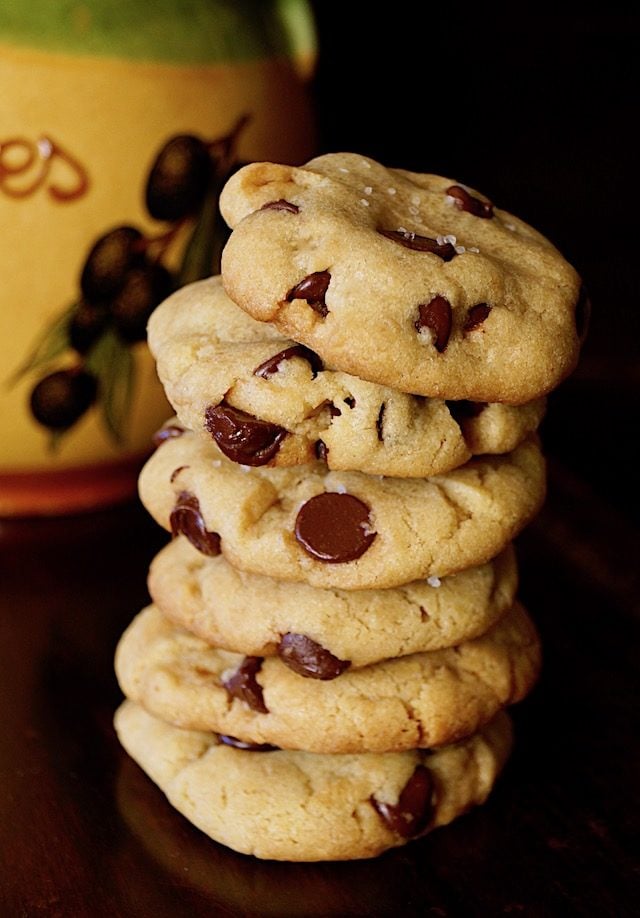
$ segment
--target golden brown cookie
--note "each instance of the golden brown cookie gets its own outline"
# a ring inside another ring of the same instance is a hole
[[[220,278],[211,278],[181,288],[155,310],[149,323],[148,338],[162,384],[182,426],[212,437],[230,460],[250,465],[288,466],[324,458],[331,469],[359,470],[372,474],[420,478],[442,473],[465,463],[473,454],[508,453],[540,424],[544,411],[544,398],[522,406],[444,401],[413,396],[325,368],[316,354],[248,316],[226,296]]]
[[[257,319],[274,323],[283,334],[310,347],[331,367],[401,391],[438,398],[520,404],[545,395],[570,373],[577,360],[584,313],[579,276],[547,239],[516,217],[491,205],[484,197],[448,178],[388,168],[357,154],[342,153],[320,156],[301,168],[265,163],[250,164],[234,175],[223,190],[220,207],[233,232],[224,252],[221,272],[230,298]]]
[[[511,546],[492,562],[443,578],[414,582],[395,589],[350,591],[322,590],[298,583],[280,581],[234,569],[221,555],[212,558],[201,553],[181,535],[164,548],[152,562],[148,580],[151,597],[163,614],[177,624],[221,649],[253,656],[278,656],[300,674],[315,678],[333,678],[347,668],[356,669],[389,658],[453,646],[483,634],[512,606],[518,582],[515,556]]]
[[[428,479],[380,478],[356,472],[329,472],[324,463],[280,469],[242,467],[226,459],[214,444],[188,431],[163,443],[148,461],[140,477],[140,495],[147,510],[163,527],[186,535],[200,550],[213,555],[221,551],[236,568],[280,579],[301,581],[320,588],[361,589],[393,587],[432,576],[441,577],[488,561],[502,551],[539,508],[544,495],[545,479],[544,461],[536,440],[530,438],[506,456],[476,458],[460,469]]]
[[[392,659],[352,671],[348,669],[336,678],[326,681],[301,677],[276,657],[251,657],[216,649],[192,634],[175,626],[152,605],[138,615],[121,638],[116,655],[116,673],[123,693],[151,713],[177,726],[228,734],[247,742],[322,753],[382,752],[445,745],[473,733],[490,720],[502,708],[523,698],[535,682],[540,664],[540,645],[534,626],[518,604],[483,636],[451,648]]]
[[[507,715],[501,714],[479,733],[459,743],[433,752],[418,750],[398,753],[326,756],[285,750],[258,751],[232,747],[212,733],[182,730],[159,721],[128,700],[116,711],[115,726],[122,745],[163,791],[173,806],[209,837],[237,851],[261,858],[292,861],[342,860],[373,857],[447,823],[486,799],[509,753],[511,745],[511,726]]]

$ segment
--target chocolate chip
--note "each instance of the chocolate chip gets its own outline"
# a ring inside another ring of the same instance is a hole
[[[244,465],[259,466],[267,464],[278,452],[281,442],[287,435],[287,431],[278,425],[261,420],[230,405],[224,401],[215,406],[208,406],[205,412],[205,426],[220,449],[230,460]]]
[[[314,379],[319,372],[323,370],[323,362],[317,354],[305,346],[300,344],[296,344],[279,352],[258,366],[253,372],[254,375],[267,379],[276,374],[279,370],[281,363],[296,357],[304,359],[310,364]]]
[[[199,502],[196,496],[189,492],[180,492],[170,516],[170,526],[173,537],[183,534],[195,548],[205,555],[214,556],[220,554],[220,536],[216,533],[207,530],[200,509]]]
[[[450,304],[444,296],[436,296],[428,303],[418,305],[419,317],[415,323],[415,328],[419,331],[424,328],[428,328],[434,332],[434,346],[440,354],[446,349],[451,331],[452,321],[452,312]]]
[[[591,311],[591,302],[587,291],[584,285],[582,285],[580,291],[578,299],[575,308],[575,321],[578,338],[582,342],[586,335],[588,329]]]
[[[383,435],[383,423],[384,415],[386,407],[386,403],[382,403],[378,415],[376,422],[377,436],[379,441],[382,442],[384,438]]]
[[[263,657],[246,656],[238,669],[233,675],[223,682],[225,688],[230,698],[236,698],[246,703],[251,709],[261,713],[269,713],[264,701],[262,688],[255,678],[263,663]]]
[[[436,255],[446,262],[452,260],[457,254],[455,247],[449,243],[440,243],[435,239],[418,235],[418,234],[401,231],[387,230],[378,230],[379,234],[403,246],[415,251],[424,252],[428,252]]]
[[[217,737],[220,743],[231,747],[246,751],[257,752],[262,752],[277,751],[279,747],[266,743],[262,744],[244,741],[232,736],[227,735],[217,734]]]
[[[318,313],[324,318],[329,312],[325,302],[325,297],[331,278],[330,272],[326,270],[313,273],[307,276],[289,291],[286,296],[286,300],[290,302],[295,299],[303,299]]]
[[[353,409],[356,405],[356,399],[352,396],[348,396],[343,399],[343,400],[346,405],[351,409]]]
[[[465,188],[459,185],[453,185],[446,189],[445,193],[454,199],[455,206],[460,210],[468,212],[477,217],[490,219],[494,216],[492,203],[484,201],[475,196],[471,195]]]
[[[316,441],[314,446],[314,450],[316,458],[326,462],[329,450],[323,440],[320,439]]]
[[[307,553],[318,560],[328,563],[342,563],[358,559],[370,546],[378,533],[370,531],[369,507],[355,496],[346,493],[326,492],[313,497],[300,508],[295,522],[295,536]]]
[[[269,210],[286,211],[294,214],[298,214],[300,209],[298,206],[284,199],[280,199],[264,204],[260,209],[260,211]]]
[[[181,436],[185,431],[185,429],[177,425],[167,425],[162,427],[152,435],[152,442],[154,446],[158,447],[163,444],[166,440]]]
[[[284,634],[278,646],[278,654],[284,663],[299,675],[324,681],[335,679],[350,666],[350,661],[341,660],[320,644],[305,635],[291,632]]]
[[[389,828],[394,832],[404,838],[409,838],[417,836],[426,829],[433,814],[433,783],[430,772],[425,766],[419,765],[415,769],[411,777],[400,794],[397,804],[390,804],[382,802],[371,796],[370,801],[377,812]]]
[[[339,417],[342,413],[339,408],[337,408],[333,402],[328,402],[328,406],[331,417]]]
[[[480,303],[471,307],[468,312],[463,328],[463,332],[466,333],[475,329],[485,321],[491,311],[491,307],[485,303]]]
[[[487,403],[483,402],[477,402],[466,400],[460,400],[456,401],[446,401],[446,404],[453,419],[458,423],[464,420],[476,417],[487,407]]]

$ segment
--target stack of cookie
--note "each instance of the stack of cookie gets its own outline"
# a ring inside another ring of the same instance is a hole
[[[391,170],[358,155],[338,154],[319,157],[303,168],[254,163],[234,175],[222,195],[223,213],[234,230],[224,254],[223,275],[175,292],[152,316],[148,336],[163,384],[178,416],[159,433],[159,447],[141,474],[140,493],[147,510],[175,536],[153,561],[148,584],[154,604],[137,616],[119,644],[115,668],[127,699],[115,718],[121,742],[181,812],[215,840],[260,857],[293,861],[371,857],[448,821],[486,798],[510,750],[511,734],[505,707],[525,696],[538,675],[540,648],[534,626],[516,599],[517,573],[511,541],[539,509],[545,490],[544,462],[535,433],[544,412],[544,397],[574,366],[578,352],[579,277],[545,238],[471,191],[442,178]]]

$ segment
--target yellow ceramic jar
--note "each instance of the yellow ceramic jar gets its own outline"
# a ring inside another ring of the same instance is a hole
[[[68,512],[103,505],[133,494],[138,469],[154,432],[169,413],[144,341],[144,324],[154,303],[173,288],[215,270],[224,231],[217,210],[217,193],[227,174],[238,162],[261,159],[300,163],[313,152],[312,119],[303,84],[314,60],[314,34],[307,3],[292,0],[259,3],[212,0],[45,0],[0,0],[0,215],[4,237],[0,259],[0,515]]]

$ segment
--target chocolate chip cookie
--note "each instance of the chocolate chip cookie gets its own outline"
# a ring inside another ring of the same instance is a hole
[[[143,469],[139,482],[142,501],[155,520],[175,534],[183,534],[204,554],[215,555],[221,552],[237,568],[279,579],[301,581],[320,588],[361,589],[395,587],[415,580],[444,576],[488,561],[502,551],[539,508],[544,495],[545,477],[544,461],[536,439],[528,439],[507,456],[475,458],[461,468],[429,479],[380,478],[356,472],[329,472],[324,463],[280,469],[242,467],[226,458],[214,443],[187,431],[162,443]]]
[[[152,600],[171,621],[221,649],[253,656],[277,656],[301,675],[321,679],[335,678],[347,668],[356,669],[382,660],[456,645],[485,633],[512,605],[517,585],[515,556],[511,546],[492,562],[444,578],[418,581],[396,589],[351,591],[321,590],[299,583],[285,582],[236,570],[220,555],[211,558],[198,550],[181,535],[164,548],[152,562],[148,583]]]
[[[271,325],[254,320],[227,298],[219,278],[213,278],[181,288],[155,310],[148,327],[149,345],[156,359],[159,377],[182,425],[212,438],[230,460],[249,465],[288,466],[323,458],[329,467],[390,476],[425,477],[440,474],[465,463],[474,454],[498,454],[510,451],[540,424],[544,411],[544,398],[522,406],[446,401],[413,396],[328,369],[315,353],[278,333]]]
[[[540,645],[534,626],[522,608],[516,605],[483,636],[451,648],[397,658],[354,670],[347,669],[331,680],[304,678],[275,656],[263,658],[221,651],[173,624],[152,605],[138,615],[121,638],[116,655],[116,673],[123,693],[154,715],[182,728],[214,731],[247,742],[322,753],[384,752],[445,745],[469,735],[487,723],[500,709],[523,698],[536,680],[540,662]]]
[[[415,750],[398,753],[326,756],[302,752],[248,748],[235,745],[233,738],[202,732],[182,730],[159,721],[128,700],[116,711],[115,726],[122,745],[163,791],[173,806],[204,833],[234,850],[261,858],[290,861],[311,861],[368,858],[417,838],[455,818],[486,799],[512,747],[509,717],[502,713],[479,733],[459,743],[435,751]]]
[[[516,217],[496,207],[483,196],[451,179],[387,168],[366,157],[343,153],[320,156],[301,168],[267,163],[250,164],[231,177],[221,196],[221,209],[233,232],[223,254],[222,271],[225,286],[231,298],[257,320],[274,323],[282,333],[312,349],[328,365],[361,378],[413,394],[445,399],[522,404],[548,393],[571,372],[577,361],[586,305],[578,275],[548,240]]]

